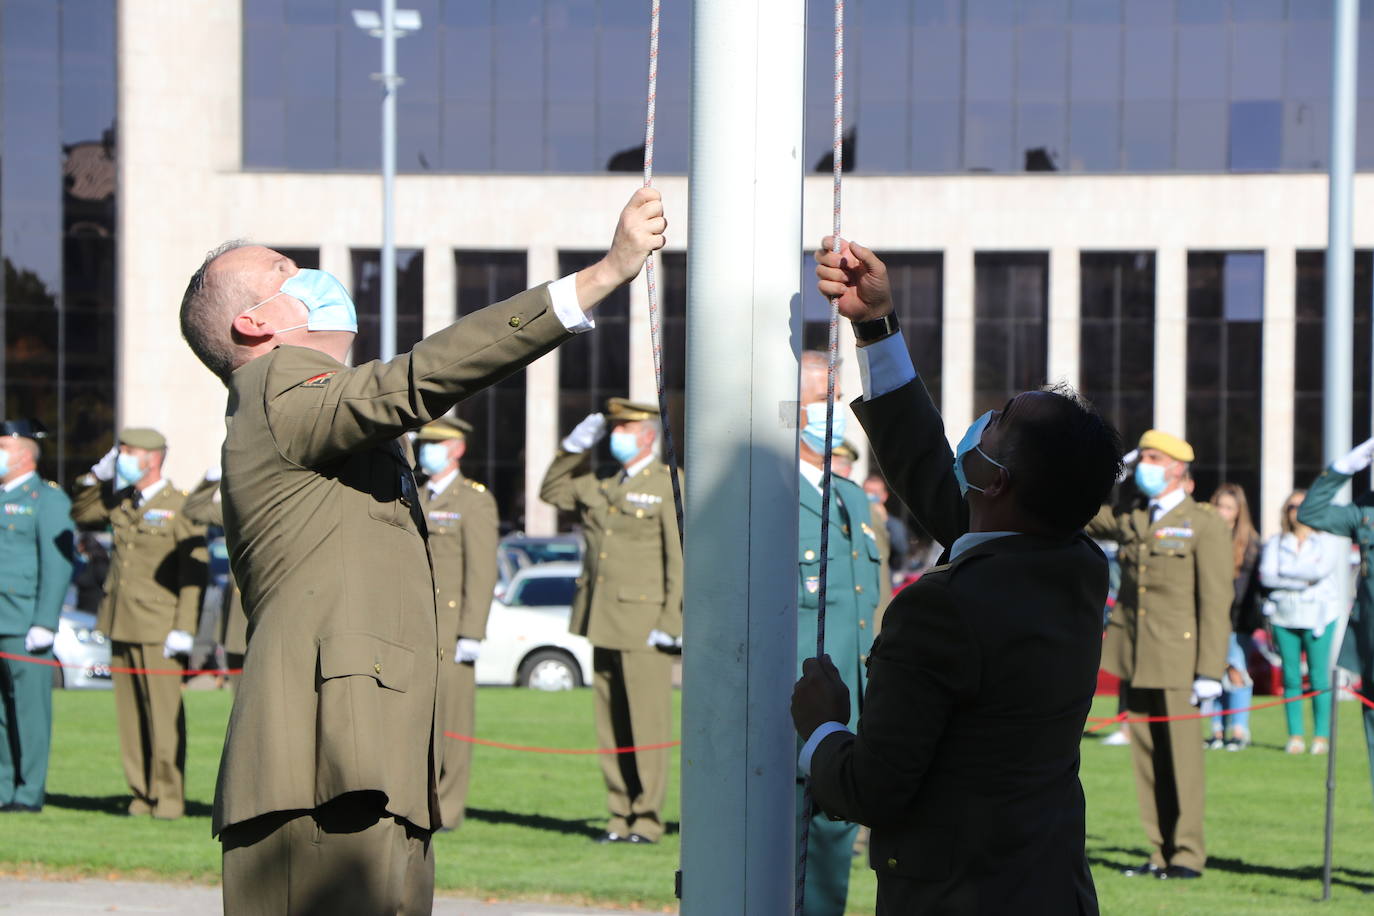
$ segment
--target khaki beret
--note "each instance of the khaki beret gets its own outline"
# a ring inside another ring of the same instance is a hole
[[[159,431],[149,428],[126,428],[119,435],[118,444],[148,450],[156,450],[165,449],[167,445],[165,437]]]
[[[836,457],[846,458],[852,462],[859,460],[859,454],[857,448],[851,441],[846,439],[841,444],[832,450],[832,455]]]
[[[463,439],[473,431],[473,424],[458,418],[449,418],[429,422],[418,431],[417,439],[421,441],[440,441],[452,439]]]
[[[606,420],[611,423],[618,422],[658,419],[660,415],[658,407],[654,405],[642,402],[637,402],[622,398],[609,398],[606,404]]]
[[[1163,431],[1155,429],[1150,429],[1143,434],[1138,443],[1139,449],[1155,449],[1176,460],[1188,463],[1195,461],[1195,455],[1193,447],[1183,439]]]

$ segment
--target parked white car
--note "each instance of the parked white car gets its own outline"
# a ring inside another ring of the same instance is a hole
[[[68,605],[62,610],[53,648],[55,658],[65,667],[53,669],[53,687],[109,689],[113,686],[110,671],[111,647],[107,637],[95,629],[95,615],[77,609]]]
[[[592,677],[592,646],[585,638],[569,632],[568,627],[577,578],[581,571],[580,563],[552,562],[528,566],[517,571],[500,597],[493,599],[486,635],[475,672],[478,685],[513,685],[545,690],[567,690],[586,685]]]

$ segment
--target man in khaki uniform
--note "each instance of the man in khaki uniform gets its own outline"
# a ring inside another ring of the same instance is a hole
[[[440,665],[439,692],[446,698],[448,713],[444,730],[471,737],[475,728],[475,671],[498,576],[499,516],[495,499],[484,485],[463,476],[459,466],[472,425],[457,418],[434,421],[421,428],[418,437],[418,465],[428,479],[419,491],[429,532],[436,587],[440,646],[453,645],[452,664]],[[472,744],[449,738],[444,744],[438,791],[444,831],[455,829],[462,823],[469,780]]]
[[[222,603],[219,630],[219,641],[224,651],[226,667],[232,670],[241,669],[247,645],[247,620],[242,607],[241,595],[231,570],[228,577],[226,594]],[[189,494],[183,507],[183,513],[192,521],[200,525],[224,528],[222,502],[219,485],[221,474],[220,468],[216,467],[209,471],[199,484]],[[230,675],[226,678],[232,691],[237,689],[238,675]]]
[[[112,640],[111,666],[115,668],[160,669],[183,667],[192,647],[207,570],[207,555],[203,527],[192,522],[182,511],[187,494],[175,488],[161,473],[166,451],[166,439],[154,429],[129,428],[120,433],[117,446],[78,481],[73,495],[72,518],[80,527],[111,526],[115,543],[96,626]],[[180,677],[167,674],[116,673],[113,677],[124,771],[133,796],[127,813],[174,820],[184,814],[185,726]]]
[[[682,627],[683,565],[669,468],[655,457],[660,411],[654,406],[611,397],[605,415],[592,413],[565,438],[543,481],[540,498],[564,511],[579,513],[585,544],[583,570],[572,611],[571,630],[592,642],[598,743],[602,749],[660,744],[671,740],[671,654]],[[608,794],[609,823],[598,842],[654,843],[662,836],[664,825],[661,810],[666,792],[668,749],[599,755]],[[585,470],[586,458],[610,425],[610,449],[617,466]]]
[[[1233,560],[1230,539],[1221,519],[1188,496],[1185,486],[1194,451],[1184,439],[1152,429],[1140,437],[1135,492],[1128,501],[1115,507],[1105,506],[1085,530],[1090,537],[1118,542],[1121,582],[1102,652],[1103,667],[1122,679],[1126,710],[1131,718],[1192,715],[1201,700],[1220,695],[1230,629]],[[1129,728],[1142,822],[1154,850],[1148,862],[1125,870],[1127,876],[1148,875],[1163,878],[1199,878],[1206,862],[1203,832],[1205,780],[1202,744],[1196,720],[1154,723],[1134,722]]]
[[[193,351],[229,388],[221,486],[227,542],[249,622],[245,665],[228,726],[211,823],[222,844],[224,909],[228,913],[430,913],[434,875],[431,835],[442,823],[437,790],[447,705],[436,684],[452,646],[441,643],[427,527],[417,488],[399,437],[447,412],[458,401],[502,379],[591,325],[584,313],[639,272],[646,257],[664,243],[661,197],[652,189],[639,189],[622,212],[608,256],[581,271],[465,317],[390,361],[344,365],[357,330],[356,309],[341,283],[325,272],[299,269],[289,258],[261,246],[236,246],[213,251],[188,285],[181,309],[182,331]]]

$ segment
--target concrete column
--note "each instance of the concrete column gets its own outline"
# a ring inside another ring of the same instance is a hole
[[[422,319],[422,334],[428,336],[455,322],[457,314],[456,287],[456,269],[454,251],[450,245],[442,242],[431,242],[424,247],[424,295]]]
[[[1256,523],[1265,537],[1278,533],[1280,508],[1290,491],[1293,473],[1296,281],[1296,252],[1292,246],[1271,246],[1265,251],[1262,350],[1261,420],[1262,424],[1260,501]]]
[[[972,247],[950,246],[945,249],[943,271],[943,336],[942,349],[943,367],[942,410],[947,434],[958,436],[972,422],[975,349],[974,316],[974,298],[975,256]]]
[[[657,388],[654,373],[649,314],[649,305],[646,272],[642,272],[629,286],[629,397],[633,400],[656,404],[657,398]],[[663,278],[661,256],[655,252],[655,265],[661,304]]]
[[[1187,250],[1181,247],[1160,247],[1156,256],[1155,403],[1155,427],[1186,438],[1186,408],[1187,386],[1186,371],[1187,335]]]
[[[526,433],[525,466],[526,500],[525,525],[526,533],[536,537],[557,534],[557,510],[539,499],[540,483],[555,455],[560,435],[567,431],[557,430],[558,406],[559,351],[555,350],[526,367]],[[552,246],[530,247],[527,256],[527,283],[532,287],[558,278],[558,250]]]
[[[1077,388],[1079,382],[1080,356],[1080,266],[1079,251],[1076,246],[1056,246],[1050,250],[1049,261],[1048,343],[1047,378],[1052,383],[1063,381]]]

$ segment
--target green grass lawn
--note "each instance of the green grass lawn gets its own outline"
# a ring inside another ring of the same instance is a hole
[[[1088,800],[1088,848],[1104,913],[1289,913],[1310,911],[1320,895],[1325,758],[1285,756],[1282,712],[1276,709],[1254,713],[1255,746],[1241,753],[1209,752],[1207,837],[1211,860],[1202,881],[1175,883],[1119,877],[1117,867],[1142,861],[1148,854],[1138,822],[1128,749],[1103,747],[1095,736],[1084,740],[1083,781]],[[436,839],[437,886],[473,897],[549,899],[671,911],[673,879],[679,852],[676,754],[666,813],[672,825],[665,841],[655,847],[600,847],[589,841],[602,827],[604,799],[597,762],[593,757],[533,755],[480,747],[475,750],[468,822],[459,830]],[[55,694],[56,721],[48,803],[41,815],[0,815],[0,872],[47,872],[216,882],[220,851],[208,832],[216,764],[230,701],[228,692],[188,692],[188,816],[177,823],[121,817],[127,799],[118,762],[112,695],[107,692],[66,691]],[[1355,704],[1341,702],[1343,745],[1339,775],[1334,898],[1321,912],[1361,914],[1374,911],[1374,897],[1361,892],[1374,886],[1374,806]],[[586,747],[593,743],[591,693],[584,690],[560,695],[492,688],[479,691],[479,731],[487,738],[528,745]],[[853,913],[872,912],[873,875],[856,859],[851,896]],[[1114,701],[1102,700],[1097,714],[1114,712]]]

